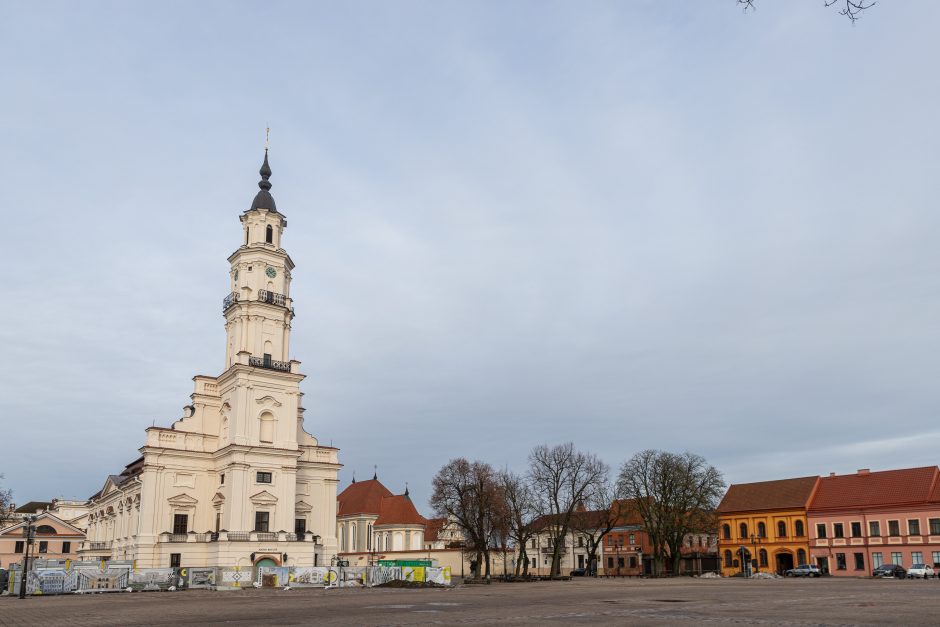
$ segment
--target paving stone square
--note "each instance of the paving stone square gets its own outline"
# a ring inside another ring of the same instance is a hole
[[[450,589],[291,589],[255,589],[231,592],[198,591],[75,595],[21,599],[0,597],[0,625],[70,625],[74,626],[177,625],[561,625],[565,624],[622,625],[931,625],[940,624],[940,580],[915,581],[823,578],[818,580],[715,580],[685,578],[657,580],[593,580],[481,585],[459,585]]]

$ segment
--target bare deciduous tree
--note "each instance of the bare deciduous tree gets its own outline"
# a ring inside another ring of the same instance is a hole
[[[544,522],[543,528],[548,534],[553,546],[551,573],[553,577],[560,575],[560,561],[565,539],[571,527],[571,519],[576,507],[586,501],[596,488],[609,475],[609,467],[595,455],[578,451],[571,442],[551,447],[544,445],[537,446],[529,455],[530,466],[529,475],[535,498]]]
[[[845,16],[850,19],[853,23],[859,19],[861,13],[877,4],[874,0],[870,0],[866,4],[865,0],[824,0],[824,7],[830,7],[836,5],[843,7],[839,10],[839,14]],[[755,0],[737,0],[737,4],[742,6],[745,12],[756,9]]]
[[[485,577],[490,577],[490,554],[498,531],[503,528],[506,520],[506,508],[496,474],[489,464],[477,461],[471,462],[462,457],[451,461],[440,469],[433,479],[433,492],[429,502],[437,515],[454,520],[463,532],[471,549],[476,553],[477,572],[479,576],[481,565],[485,567]]]
[[[702,457],[688,452],[681,454],[652,450],[647,450],[636,454],[622,466],[619,479],[621,493],[633,501],[643,521],[648,536],[654,548],[654,557],[658,571],[664,559],[671,558],[674,573],[678,572],[681,549],[685,538],[689,533],[710,532],[713,528],[713,513],[724,491],[725,485],[721,473]]]
[[[587,559],[588,569],[591,575],[596,574],[598,554],[603,538],[615,527],[621,524],[632,508],[632,502],[626,501],[619,498],[617,484],[605,477],[596,487],[587,498],[585,503],[586,511],[576,511],[572,517],[572,528],[586,539],[588,552]]]
[[[504,470],[499,475],[499,484],[503,494],[507,516],[506,527],[510,539],[516,547],[517,553],[514,575],[528,576],[529,560],[527,549],[528,543],[534,536],[536,532],[533,523],[538,515],[538,511],[532,489],[525,477],[516,474],[508,470]]]
[[[12,491],[11,489],[4,489],[0,488],[0,527],[6,526],[6,523],[12,521],[13,508]],[[0,474],[0,480],[4,479],[4,475]]]

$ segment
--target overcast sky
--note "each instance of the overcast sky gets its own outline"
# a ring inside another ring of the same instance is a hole
[[[431,475],[450,458],[464,456],[520,469],[533,445],[571,440],[617,466],[639,449],[700,452],[733,482],[933,464],[940,462],[940,213],[938,209],[940,2],[879,2],[854,26],[819,0],[758,0],[758,11],[745,14],[730,0],[670,2],[624,2],[60,3],[3,1],[0,169],[3,174],[3,306],[0,310],[0,469],[18,501],[88,496],[135,457],[149,425],[170,426],[188,402],[194,374],[219,374],[225,357],[221,300],[228,291],[228,256],[242,242],[238,217],[256,193],[266,125],[271,127],[272,192],[289,225],[282,243],[294,260],[292,356],[303,363],[307,431],[342,449],[341,487],[374,471],[396,493],[407,483],[425,515]]]

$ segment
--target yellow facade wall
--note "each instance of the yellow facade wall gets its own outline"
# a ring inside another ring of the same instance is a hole
[[[805,508],[791,510],[736,512],[722,513],[719,518],[719,555],[722,576],[733,576],[741,573],[743,567],[740,557],[740,546],[744,546],[750,559],[758,559],[757,571],[782,573],[802,562],[809,563],[808,527]],[[731,552],[732,564],[728,566],[727,551]],[[780,529],[780,522],[785,528]],[[747,528],[742,530],[742,523]]]

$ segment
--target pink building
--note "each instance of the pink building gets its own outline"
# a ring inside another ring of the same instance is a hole
[[[913,563],[925,563],[940,566],[940,469],[935,466],[875,472],[863,469],[852,475],[831,475],[820,479],[817,489],[807,508],[811,558],[823,571],[836,576],[870,576],[873,569],[884,563],[895,563],[909,569]]]

